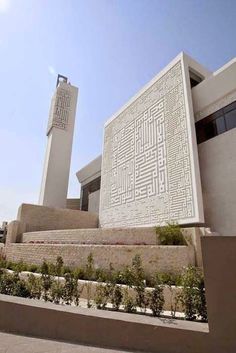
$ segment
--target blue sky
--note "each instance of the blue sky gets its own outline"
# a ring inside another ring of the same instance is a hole
[[[0,77],[1,81],[0,110],[0,221],[15,219],[18,206],[23,202],[37,203],[39,194],[46,143],[46,130],[50,100],[55,87],[56,74],[60,73],[69,77],[71,83],[79,87],[79,94],[70,177],[69,196],[79,197],[79,185],[75,175],[76,171],[98,155],[102,151],[103,126],[106,120],[181,51],[184,51],[211,70],[215,70],[236,56],[236,28],[235,24],[236,0],[88,0],[0,0]]]

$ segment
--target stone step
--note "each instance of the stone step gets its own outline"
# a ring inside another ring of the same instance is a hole
[[[157,245],[157,237],[155,229],[146,227],[147,228],[113,228],[107,229],[103,228],[93,229],[75,229],[59,230],[41,231],[24,233],[22,239],[22,243],[33,243],[56,244],[92,244],[115,245]]]

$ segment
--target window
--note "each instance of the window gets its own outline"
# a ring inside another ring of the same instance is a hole
[[[192,88],[199,84],[203,79],[202,77],[201,77],[197,74],[191,70],[189,70],[190,84],[191,88]]]
[[[207,117],[201,120],[196,123],[196,130],[197,140],[198,144],[199,144],[212,138],[236,127],[236,102],[234,102]]]
[[[88,211],[89,195],[91,193],[96,191],[100,189],[101,179],[101,177],[98,177],[82,187],[81,190],[81,199],[82,197],[81,204],[81,210],[86,211]]]
[[[236,127],[236,110],[233,110],[225,114],[226,127],[228,131],[229,130],[232,129]]]

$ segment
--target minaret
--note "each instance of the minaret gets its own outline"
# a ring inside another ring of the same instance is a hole
[[[75,118],[78,92],[78,88],[67,83],[67,78],[58,74],[56,90],[52,98],[47,131],[47,138],[48,136],[44,165],[39,202],[39,204],[44,206],[64,208],[66,207],[66,203],[68,188],[70,166]]]

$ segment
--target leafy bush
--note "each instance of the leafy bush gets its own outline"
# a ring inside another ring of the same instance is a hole
[[[10,274],[6,273],[5,271],[1,271],[0,274],[0,293],[3,294],[16,296],[23,297],[29,297],[30,293],[27,287],[26,281],[25,281],[21,279],[20,278],[18,273]]]
[[[62,271],[64,262],[63,261],[62,257],[60,256],[58,256],[56,260],[55,271],[56,276],[60,277],[61,275],[62,277]]]
[[[155,228],[158,242],[161,245],[187,245],[187,243],[182,233],[181,229],[179,225],[175,223],[168,223],[166,226],[160,227],[159,226]]]
[[[130,295],[128,290],[129,289],[125,288],[123,293],[123,297],[122,304],[124,308],[124,311],[128,313],[135,313],[136,311],[136,302],[134,298]]]
[[[39,299],[41,298],[42,288],[42,282],[41,278],[38,278],[36,277],[32,274],[31,273],[28,277],[27,286],[30,293],[30,298],[35,299]]]
[[[95,302],[98,309],[106,309],[108,301],[112,304],[114,310],[118,310],[122,304],[125,312],[135,313],[138,307],[145,312],[147,307],[151,309],[154,316],[158,316],[162,313],[164,304],[163,289],[163,285],[168,285],[171,293],[171,314],[174,318],[178,307],[178,303],[181,302],[184,309],[185,317],[188,320],[200,319],[207,322],[207,313],[204,282],[202,272],[198,269],[194,267],[190,267],[186,268],[182,275],[167,273],[158,273],[153,277],[148,277],[148,284],[154,288],[150,291],[146,291],[147,277],[142,266],[140,255],[134,257],[130,266],[126,266],[122,271],[115,271],[111,263],[109,270],[95,269],[92,253],[88,257],[85,268],[77,268],[73,270],[64,266],[62,257],[58,257],[55,264],[44,261],[40,267],[35,265],[27,265],[22,262],[19,263],[7,262],[0,258],[0,293],[5,294],[40,299],[47,301],[52,301],[57,304],[62,303],[79,305],[79,301],[82,290],[86,288],[87,305],[90,309],[92,305],[92,289],[91,282],[87,282],[81,286],[78,285],[78,279],[98,280],[107,283],[98,285],[96,289]],[[36,277],[31,273],[26,282],[20,278],[20,272],[27,269],[36,271],[40,270],[42,277]],[[182,291],[177,296],[173,285],[177,285],[182,286]],[[15,274],[7,273],[7,268],[14,269]],[[59,280],[63,274],[65,279],[64,284]],[[120,284],[125,284],[129,287],[123,290]],[[129,288],[133,288],[135,295],[129,291]]]
[[[155,281],[157,280],[159,284],[171,286],[180,286],[182,282],[181,281],[181,276],[180,274],[168,273],[156,273],[156,277],[154,281],[153,286],[155,286]]]
[[[159,285],[156,285],[155,288],[148,293],[149,303],[150,309],[152,310],[153,316],[160,316],[163,310],[164,302],[163,287]]]
[[[74,298],[75,292],[77,296],[78,295],[77,288],[78,284],[77,279],[74,275],[73,273],[66,273],[65,276],[65,282],[63,290],[63,298],[65,302],[65,304],[71,304]]]
[[[203,276],[201,275],[198,282],[198,298],[196,306],[197,306],[197,311],[198,315],[204,323],[208,321],[207,312],[206,299],[205,292],[205,288]]]
[[[50,288],[52,283],[52,279],[50,274],[49,271],[49,267],[48,263],[44,260],[42,265],[41,268],[42,278],[42,287],[43,291],[42,295],[44,300],[47,301],[50,299],[49,294],[48,292]]]
[[[187,320],[195,320],[199,316],[203,321],[207,321],[207,312],[204,286],[203,275],[199,269],[195,267],[189,266],[185,270],[182,276],[182,284],[183,288],[179,298],[184,308],[185,316]]]
[[[49,290],[50,295],[50,299],[56,304],[58,304],[60,303],[62,298],[63,298],[63,285],[59,282],[61,281],[53,281],[50,287],[50,292]],[[67,302],[66,304],[68,304]]]
[[[123,294],[122,295],[122,290],[120,286],[121,285],[114,285],[112,289],[110,297],[112,305],[114,310],[118,311],[122,302]]]
[[[32,265],[28,265],[27,269],[29,272],[33,272],[34,273],[39,271],[39,266],[38,266],[34,264],[30,264]]]
[[[146,286],[145,279],[145,274],[142,265],[142,263],[140,255],[135,255],[132,261],[132,265],[131,269],[132,277],[131,275],[132,280],[131,282],[133,285],[134,289],[136,293],[136,304],[137,306],[145,311],[148,304],[148,298],[145,291]]]
[[[95,278],[95,271],[93,255],[94,254],[90,253],[87,258],[87,262],[85,270],[85,273],[86,279],[90,280],[94,280]]]
[[[96,286],[95,301],[95,302],[97,309],[105,309],[107,304],[109,300],[112,289],[112,287],[110,284],[102,285],[104,284],[100,284]]]

